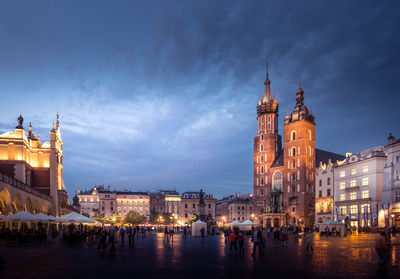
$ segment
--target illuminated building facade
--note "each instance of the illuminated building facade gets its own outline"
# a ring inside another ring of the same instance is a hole
[[[176,216],[180,216],[181,210],[181,199],[180,195],[177,191],[173,190],[159,190],[158,192],[162,195],[164,196],[164,212],[173,214]]]
[[[180,218],[182,222],[187,223],[189,219],[190,219],[192,215],[200,216],[199,206],[200,198],[200,192],[184,192],[181,196],[181,213]],[[212,217],[215,221],[215,215],[216,199],[213,198],[212,194],[204,194],[205,210],[205,214]]]
[[[77,211],[69,203],[63,180],[63,142],[61,136],[59,118],[58,113],[56,119],[56,123],[50,131],[50,141],[42,143],[40,137],[34,135],[31,124],[27,135],[24,129],[22,116],[20,115],[18,119],[18,123],[13,132],[4,133],[0,135],[0,170],[2,181],[0,191],[0,197],[1,211],[7,213],[20,211],[25,209],[30,212],[36,212],[41,211],[55,215],[59,215],[73,211]]]
[[[400,227],[400,139],[396,139],[390,134],[387,145],[386,144],[385,149],[387,156],[387,162],[384,168],[384,177],[383,204],[389,206],[388,212],[385,212],[387,217],[387,224],[390,226],[395,226],[398,230]]]
[[[315,206],[316,210],[315,215],[315,224],[320,224],[324,222],[328,222],[334,218],[333,214],[334,196],[334,180],[333,165],[330,161],[326,164],[322,164],[322,162],[316,172],[316,176],[315,195]]]
[[[296,104],[290,115],[284,117],[283,134],[283,149],[282,145],[282,137],[278,133],[279,105],[276,96],[271,95],[269,75],[267,70],[264,95],[259,101],[257,108],[257,135],[254,139],[254,212],[259,217],[263,216],[264,225],[281,226],[287,224],[311,226],[315,221],[314,208],[314,195],[315,173],[320,161],[327,162],[328,159],[343,158],[343,156],[315,148],[315,119],[304,103],[304,92],[300,85],[296,93]]]
[[[238,214],[232,213],[233,214],[230,213],[232,209],[233,208],[230,209],[228,205],[234,200],[236,199],[243,200],[252,200],[253,195],[249,194],[241,194],[237,193],[237,194],[224,197],[223,198],[216,201],[216,214],[215,212],[216,217],[215,218],[218,225],[221,226],[227,225],[233,218],[237,218],[234,216],[238,216]],[[253,207],[252,205],[252,213],[250,214],[254,214]],[[254,218],[255,217],[259,218],[255,214]]]
[[[147,217],[150,215],[150,195],[146,192],[141,192],[121,191],[117,191],[116,194],[117,212],[123,221],[127,213],[131,211],[136,212]]]
[[[235,198],[229,201],[227,205],[228,211],[227,216],[228,214],[227,220],[228,224],[234,221],[238,221],[242,222],[248,220],[252,220],[259,221],[254,219],[257,218],[253,213],[253,199],[251,198],[235,197]]]
[[[98,217],[99,215],[99,202],[100,198],[99,193],[97,187],[95,187],[91,190],[87,191],[82,191],[78,190],[77,197],[78,195],[79,201],[81,214],[86,214],[90,216],[91,218],[94,217]]]
[[[334,196],[335,206],[334,213],[335,219],[345,222],[349,225],[357,227],[372,226],[385,226],[385,215],[383,210],[379,210],[382,208],[383,180],[384,169],[387,159],[382,147],[375,147],[359,153],[355,154],[348,153],[345,159],[336,163],[334,167]]]

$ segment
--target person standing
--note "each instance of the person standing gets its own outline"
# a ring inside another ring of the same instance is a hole
[[[281,239],[282,247],[287,247],[288,235],[288,233],[286,229],[283,229],[281,232]]]
[[[379,259],[379,260],[378,264],[379,268],[386,268],[387,264],[389,259],[390,247],[388,244],[387,238],[385,237],[385,233],[384,231],[380,233],[380,234],[376,240],[375,243],[375,249],[378,255]]]
[[[183,227],[183,238],[186,239],[187,237],[187,227],[185,227],[187,226]]]
[[[258,226],[257,230],[254,231],[252,236],[253,248],[253,253],[250,255],[255,256],[257,248],[258,246],[259,252],[260,257],[262,254],[262,249],[261,245],[262,241],[262,234],[260,229]]]
[[[121,239],[121,246],[124,247],[125,230],[125,228],[123,224],[121,226],[119,235]]]
[[[236,233],[233,230],[229,236],[230,242],[230,251],[232,251],[232,247],[234,247],[236,253],[237,251],[237,241],[238,237]]]
[[[169,242],[169,235],[168,228],[169,227],[165,226],[164,231],[164,240],[167,242]]]
[[[238,238],[239,248],[239,255],[244,255],[244,242],[245,238],[244,237],[244,233],[242,232],[241,231]]]
[[[311,232],[307,233],[307,234],[305,238],[306,246],[306,248],[307,256],[309,252],[308,252],[310,249],[312,255],[313,253],[313,236]]]
[[[201,237],[204,238],[205,236],[205,230],[204,226],[203,226],[200,231],[201,231]]]

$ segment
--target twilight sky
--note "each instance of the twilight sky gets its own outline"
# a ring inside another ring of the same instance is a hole
[[[389,132],[400,138],[399,112],[400,98],[400,22],[398,1],[194,1],[20,1],[0,1],[0,92],[1,96],[0,133],[12,130],[20,113],[25,117],[25,129],[30,122],[45,142],[55,116],[59,111],[64,147],[64,180],[71,197],[77,189],[87,189],[95,184],[104,184],[121,189],[148,190],[175,188],[180,191],[204,189],[218,197],[235,192],[252,192],[252,174],[253,138],[256,134],[256,104],[264,89],[265,59],[269,57],[271,86],[276,93],[280,107],[280,131],[283,118],[295,106],[295,93],[301,78],[306,104],[317,119],[317,147],[338,153],[355,152],[386,143]]]

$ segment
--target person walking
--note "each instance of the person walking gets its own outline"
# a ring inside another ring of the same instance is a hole
[[[205,236],[205,227],[203,226],[200,231],[201,231],[201,237],[204,238]]]
[[[311,232],[307,233],[307,234],[305,238],[306,248],[307,255],[309,254],[309,250],[310,250],[312,255],[313,253],[313,236]]]
[[[238,235],[233,231],[232,231],[229,237],[230,241],[230,251],[232,251],[232,247],[234,247],[236,254],[237,252],[237,243]]]
[[[288,235],[288,233],[286,229],[283,229],[281,232],[281,239],[282,247],[287,247]]]
[[[186,239],[187,237],[187,227],[185,227],[187,226],[183,227],[183,238]]]
[[[124,247],[125,232],[125,228],[123,224],[122,223],[119,233],[119,235],[121,239],[121,246]]]
[[[238,237],[239,249],[239,255],[244,255],[244,242],[245,238],[244,237],[244,233],[242,232],[240,232]]]
[[[164,238],[165,242],[169,242],[169,235],[168,228],[169,227],[165,226],[164,231]]]
[[[383,269],[387,267],[387,264],[389,259],[390,247],[388,244],[387,238],[385,237],[385,233],[383,230],[378,237],[375,242],[375,249],[378,255],[379,259],[379,260],[378,264],[379,268]]]
[[[172,243],[174,240],[173,238],[174,234],[174,229],[175,231],[174,227],[171,227],[169,230],[170,238]]]
[[[262,256],[262,249],[261,245],[262,241],[262,234],[260,228],[258,227],[256,231],[255,229],[252,235],[253,249],[252,257],[253,256],[255,256],[257,248],[258,246],[259,251],[259,255]]]

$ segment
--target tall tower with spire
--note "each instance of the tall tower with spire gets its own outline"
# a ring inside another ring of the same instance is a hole
[[[269,170],[272,164],[281,151],[281,138],[278,134],[278,110],[279,106],[276,97],[271,95],[271,90],[270,86],[271,82],[269,78],[268,65],[268,60],[266,63],[266,79],[264,83],[265,88],[263,97],[259,101],[257,107],[257,135],[254,139],[254,206],[256,207],[256,211],[262,211],[263,207],[265,206],[268,189],[267,185],[270,184],[268,177]]]

